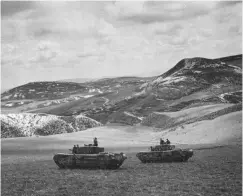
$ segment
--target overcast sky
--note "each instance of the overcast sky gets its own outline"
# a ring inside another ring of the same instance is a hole
[[[195,56],[211,58],[240,54],[242,50],[241,42],[242,26],[242,2],[211,1],[197,2],[167,2],[163,1],[127,2],[43,2],[39,1],[33,2],[1,2],[1,36],[2,42],[1,71],[2,89],[14,87],[32,81],[57,80],[71,78],[93,78],[106,76],[139,75],[148,76],[162,74],[182,59]]]

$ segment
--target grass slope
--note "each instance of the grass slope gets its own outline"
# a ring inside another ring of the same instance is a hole
[[[232,105],[234,104],[214,104],[212,105],[207,105],[201,106],[185,109],[175,112],[155,112],[151,114],[143,120],[141,124],[145,125],[146,126],[153,126],[153,127],[165,129],[178,126],[185,124],[188,124],[204,120],[208,120],[216,118],[232,112],[241,111],[242,109],[242,105],[240,104]]]
[[[136,126],[124,126],[112,125],[105,127],[93,128],[83,132],[55,135],[43,137],[23,138],[14,138],[2,139],[2,163],[1,167],[2,175],[2,195],[10,196],[29,195],[47,196],[72,195],[98,195],[102,196],[109,195],[114,195],[119,196],[124,195],[133,196],[168,195],[172,196],[177,195],[185,196],[190,195],[206,195],[210,196],[219,195],[241,195],[242,177],[242,151],[241,147],[242,113],[238,111],[214,119],[209,121],[202,121],[190,124],[175,130],[167,130],[163,131],[146,127]],[[100,146],[104,146],[106,151],[125,152],[128,158],[119,170],[62,170],[58,169],[53,160],[53,153],[66,152],[75,144],[83,145],[91,142],[94,136],[98,137]],[[136,152],[147,149],[149,146],[158,144],[159,137],[168,138],[178,146],[191,147],[194,149],[194,156],[185,163],[143,164],[136,158]]]
[[[53,160],[50,152],[43,153],[34,148],[36,154],[29,154],[28,150],[24,154],[19,154],[17,149],[15,149],[15,154],[11,156],[5,155],[2,158],[2,195],[7,196],[32,195],[45,196],[84,195],[101,196],[112,195],[120,196],[124,195],[133,196],[167,195],[172,196],[178,195],[183,196],[191,195],[192,196],[203,195],[212,196],[219,195],[224,196],[232,195],[236,196],[241,195],[241,160],[242,156],[241,147],[235,146],[227,146],[219,148],[211,148],[199,150],[195,150],[195,155],[186,163],[143,164],[135,157],[136,153],[127,152],[128,158],[119,170],[62,170],[58,169]]]

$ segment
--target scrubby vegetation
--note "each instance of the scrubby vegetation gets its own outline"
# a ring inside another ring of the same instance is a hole
[[[0,117],[1,121],[1,138],[14,137],[22,137],[38,135],[42,136],[58,134],[63,133],[67,133],[81,131],[90,128],[103,125],[102,124],[94,120],[87,117],[81,115],[77,116],[63,117],[45,114],[33,114],[24,113],[20,114],[12,114],[6,115],[2,114]]]

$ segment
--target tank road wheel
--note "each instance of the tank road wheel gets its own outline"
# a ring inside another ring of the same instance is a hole
[[[103,170],[107,169],[107,166],[105,165],[101,165],[100,164],[99,169],[105,169]]]
[[[116,160],[111,160],[109,166],[108,170],[109,169],[118,169],[120,165],[118,161]]]
[[[184,156],[182,158],[182,162],[186,162],[184,161],[186,160]]]
[[[56,163],[59,168],[61,169],[65,169],[66,168],[65,165],[62,165],[58,163]]]

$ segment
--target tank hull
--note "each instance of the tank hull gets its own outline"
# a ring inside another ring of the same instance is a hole
[[[67,154],[59,153],[54,155],[53,159],[55,163],[56,163],[58,167],[63,169],[68,168],[73,169],[77,168],[82,169],[118,169],[123,163],[127,157],[123,153],[117,154],[119,153],[109,153],[89,154]]]
[[[189,158],[193,156],[193,152],[190,148],[190,150],[186,150],[176,149],[175,150],[161,151],[139,152],[136,155],[141,162],[143,163],[147,163],[151,162],[153,163],[174,162],[184,162],[188,160]]]

